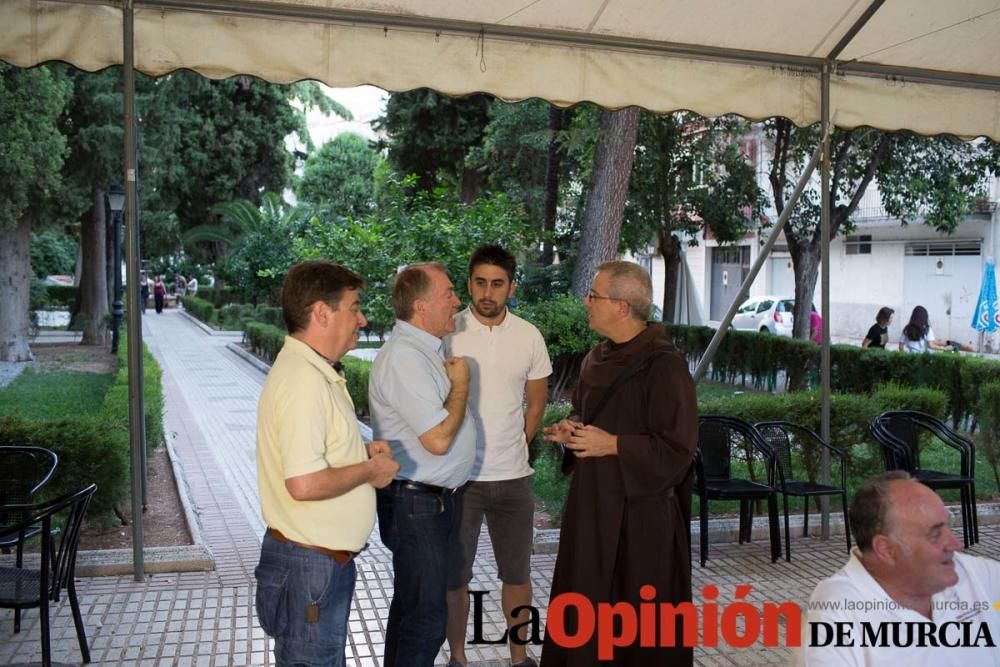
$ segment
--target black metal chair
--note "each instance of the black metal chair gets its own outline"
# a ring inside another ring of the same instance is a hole
[[[25,445],[0,446],[0,532],[9,526],[21,523],[25,517],[23,512],[2,509],[4,505],[29,505],[35,501],[35,496],[50,480],[58,463],[58,456],[48,449]],[[22,531],[0,538],[0,552],[9,553],[14,548],[16,555],[16,566],[21,567],[23,560],[23,550],[25,541],[39,534],[43,528],[38,524],[29,525]],[[14,632],[20,631],[20,611],[15,609],[14,620]]]
[[[750,541],[752,528],[752,502],[765,499],[768,504],[768,515],[772,563],[781,557],[781,540],[775,487],[768,483],[735,477],[732,473],[732,460],[741,456],[761,462],[764,475],[774,466],[773,454],[766,442],[752,424],[737,418],[713,415],[699,417],[699,440],[695,458],[696,488],[699,498],[701,541],[700,561],[703,567],[708,559],[708,500],[740,500],[739,542]]]
[[[7,510],[23,512],[26,517],[23,521],[0,530],[0,537],[16,534],[36,524],[41,526],[40,566],[38,570],[21,567],[0,567],[0,607],[17,610],[38,608],[41,622],[42,664],[46,667],[51,666],[49,602],[58,602],[61,590],[65,589],[69,598],[83,661],[89,664],[90,656],[83,622],[75,589],[75,567],[81,527],[87,507],[97,487],[93,484],[83,489],[40,505],[26,505],[6,506]],[[56,515],[64,515],[61,534],[58,539],[58,549],[53,545],[52,522]]]
[[[922,483],[935,490],[956,489],[960,491],[960,506],[963,525],[963,540],[966,547],[979,541],[978,518],[975,496],[975,444],[960,435],[934,416],[915,411],[887,411],[876,417],[868,427],[875,440],[883,447],[883,456],[887,470],[905,470]],[[922,468],[920,460],[920,440],[922,435],[929,435],[957,452],[959,457],[957,473]]]
[[[790,558],[790,535],[788,495],[804,498],[803,525],[803,536],[808,536],[809,503],[811,498],[840,495],[843,508],[847,549],[850,553],[851,545],[847,494],[846,459],[839,449],[826,442],[817,434],[809,428],[786,421],[758,422],[755,427],[765,439],[774,454],[775,468],[771,470],[770,481],[782,495],[784,506],[785,548]],[[818,483],[805,479],[797,479],[792,456],[806,463],[805,468],[811,468],[809,458],[816,465],[824,449],[839,461],[839,486]]]

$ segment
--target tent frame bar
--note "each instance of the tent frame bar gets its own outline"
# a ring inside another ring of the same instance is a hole
[[[647,53],[657,55],[711,61],[724,61],[753,66],[787,68],[818,76],[831,59],[751,50],[734,49],[560,30],[532,28],[417,16],[405,16],[347,9],[304,6],[286,2],[239,0],[124,0],[137,9],[153,9],[227,14],[254,18],[295,20],[323,23],[339,23],[385,30],[391,29],[463,35],[478,38],[502,39],[549,44]],[[959,73],[854,61],[835,61],[831,74],[857,76],[991,90],[1000,90],[1000,77]],[[875,0],[837,45],[832,53],[839,54],[885,0]],[[123,0],[50,0],[63,3],[121,6]]]

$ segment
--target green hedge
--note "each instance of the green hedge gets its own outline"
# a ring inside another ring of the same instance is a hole
[[[197,296],[188,295],[182,298],[182,302],[185,309],[192,315],[201,321],[210,325],[214,325],[216,313],[214,305],[211,302]]]
[[[91,483],[97,483],[98,489],[91,504],[90,518],[105,521],[115,508],[128,498],[130,492],[127,342],[119,347],[119,367],[113,383],[96,415],[67,417],[56,419],[26,419],[16,414],[0,418],[0,445],[29,444],[54,450],[60,459],[52,481],[45,491],[45,497],[50,498],[81,488]],[[145,428],[148,451],[164,442],[163,417],[162,371],[147,349],[144,353],[144,390]]]
[[[348,391],[354,404],[358,416],[366,416],[370,415],[368,401],[368,383],[372,362],[345,355],[341,360],[343,366]]]
[[[253,352],[270,362],[274,360],[283,345],[286,334],[284,329],[265,323],[254,321],[249,321],[244,324],[245,339]]]
[[[904,387],[936,389],[946,393],[947,413],[957,424],[975,415],[981,385],[987,382],[1000,380],[1000,362],[950,353],[915,354],[845,345],[832,345],[831,350],[831,387],[838,392],[860,394],[872,393],[881,383],[894,382]],[[806,388],[815,383],[820,363],[820,348],[811,342],[752,332],[730,331],[724,339],[712,363],[712,378],[724,382],[750,384],[757,388],[774,390],[779,372],[785,372],[789,389]],[[691,362],[699,362],[716,330],[707,327],[669,325],[668,330],[675,343]]]

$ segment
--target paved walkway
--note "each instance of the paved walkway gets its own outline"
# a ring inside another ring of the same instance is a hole
[[[157,316],[150,311],[144,319],[145,340],[163,367],[166,396],[166,428],[196,514],[202,539],[214,555],[218,569],[212,572],[154,575],[137,584],[130,576],[82,579],[78,587],[94,665],[273,665],[267,637],[257,627],[253,605],[253,574],[263,529],[256,493],[254,450],[255,409],[264,376],[225,347],[239,335],[210,335],[175,310]],[[804,600],[819,578],[837,570],[845,559],[840,538],[827,542],[799,538],[793,542],[793,562],[770,563],[763,540],[749,545],[715,544],[707,568],[694,567],[696,602],[704,585],[718,585],[720,609],[733,598],[737,584],[752,584],[751,602]],[[391,558],[376,534],[358,564],[358,583],[350,621],[348,666],[361,667],[380,665],[385,618],[391,595]],[[40,661],[37,613],[26,611],[21,634],[12,634],[12,613],[0,611],[0,665]],[[485,603],[484,638],[497,638],[503,625],[495,567],[485,532],[471,587],[491,592]],[[697,648],[696,663],[702,666],[787,664],[791,653],[786,649],[765,649],[758,644],[748,649]],[[54,657],[57,662],[79,664],[80,657],[66,601],[53,614]],[[555,556],[540,554],[532,557],[535,604],[544,613]],[[468,657],[484,665],[504,665],[505,650],[489,644],[470,648]],[[1000,528],[984,526],[982,543],[975,552],[1000,556]],[[437,663],[447,663],[443,652]]]

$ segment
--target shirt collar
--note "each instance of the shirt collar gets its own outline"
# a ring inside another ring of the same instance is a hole
[[[312,365],[320,371],[329,383],[346,383],[346,380],[336,371],[328,360],[313,349],[308,345],[290,335],[286,335],[284,342],[283,350],[286,349],[292,354],[303,359]]]
[[[393,334],[401,334],[413,338],[419,345],[436,354],[441,355],[443,351],[443,341],[439,338],[407,322],[401,320],[397,320],[393,330]]]
[[[477,319],[470,306],[460,312],[458,316],[465,318],[467,324],[466,328],[470,330],[488,330],[492,328],[499,328],[503,329],[508,327],[512,319],[509,308],[505,309],[504,319],[498,324],[491,327],[483,323]]]

